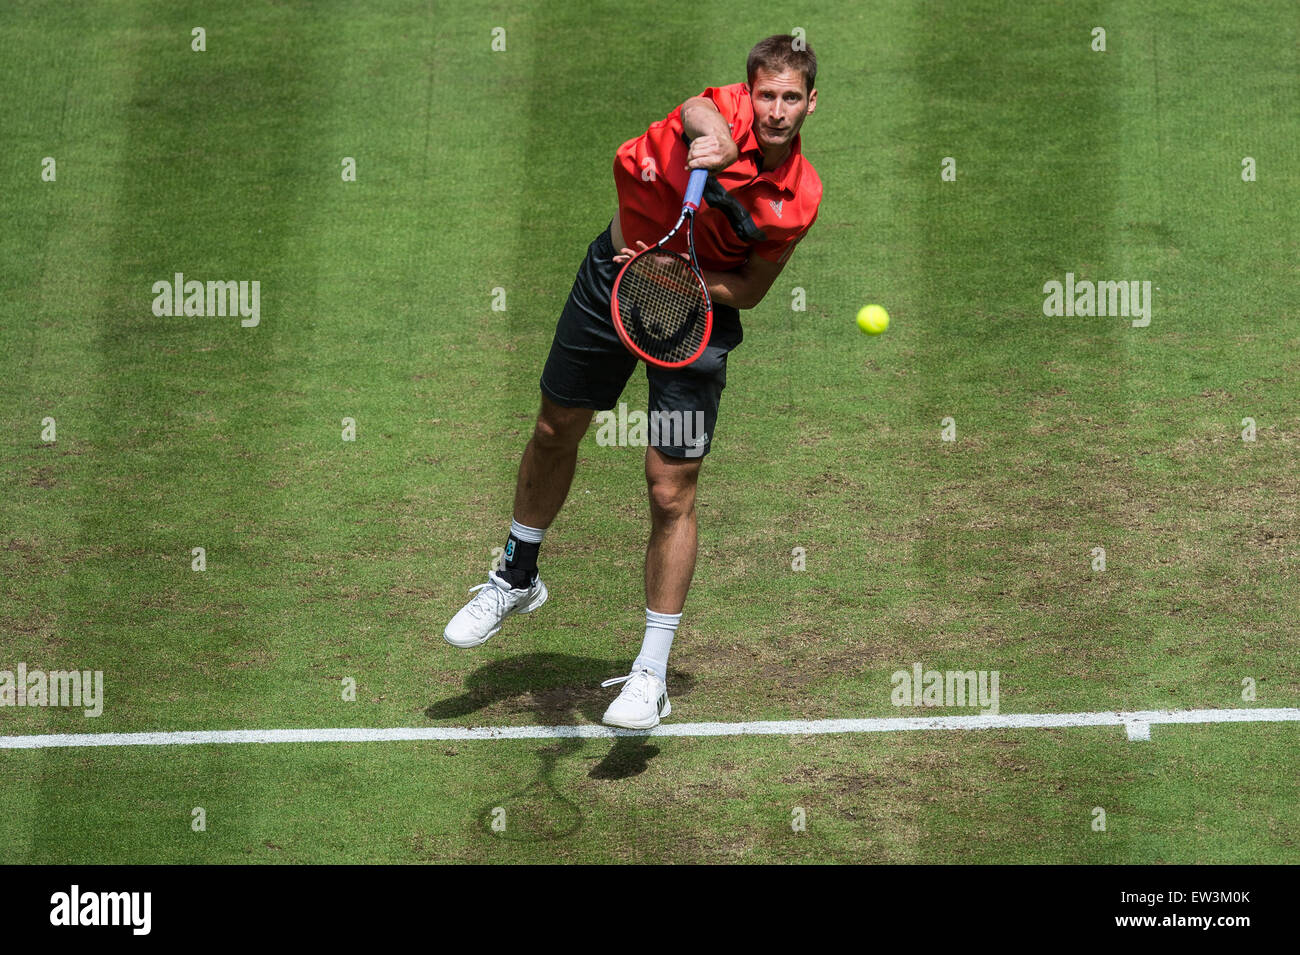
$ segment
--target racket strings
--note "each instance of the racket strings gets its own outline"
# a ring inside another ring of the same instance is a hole
[[[634,343],[648,354],[667,362],[683,361],[699,350],[705,331],[706,296],[696,276],[684,258],[660,252],[643,254],[630,264],[620,280],[618,306],[625,330]]]

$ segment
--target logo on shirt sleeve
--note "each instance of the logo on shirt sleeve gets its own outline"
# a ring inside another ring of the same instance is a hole
[[[778,218],[782,217],[783,200],[769,200],[770,205]]]

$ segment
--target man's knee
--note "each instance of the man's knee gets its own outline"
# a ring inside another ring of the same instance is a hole
[[[699,464],[699,460],[671,458],[651,448],[647,457],[647,479],[652,515],[656,521],[669,522],[689,516],[694,510]]]
[[[533,442],[543,448],[558,450],[576,448],[586,431],[593,413],[590,409],[562,407],[544,396],[533,433]]]

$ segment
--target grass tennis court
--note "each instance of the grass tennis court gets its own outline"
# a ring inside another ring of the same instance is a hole
[[[542,361],[583,251],[617,209],[610,167],[616,147],[705,87],[744,80],[744,54],[758,38],[800,27],[818,53],[820,101],[802,141],[826,188],[819,218],[732,353],[716,436],[700,475],[700,558],[671,661],[672,722],[804,720],[977,713],[969,707],[896,707],[890,696],[897,671],[998,671],[1002,713],[1300,706],[1297,597],[1300,153],[1299,23],[1289,2],[1196,4],[831,3],[812,6],[661,3],[7,3],[0,12],[0,125],[5,130],[0,271],[2,469],[0,669],[103,671],[103,715],[56,707],[0,707],[0,735],[267,728],[557,725],[596,722],[640,640],[647,510],[641,448],[584,443],[574,487],[540,554],[552,602],[474,651],[454,651],[440,635],[505,540],[518,457],[533,427]],[[1105,728],[741,738],[665,738],[0,750],[0,855],[23,862],[1300,862],[1297,724],[1156,726],[1146,743]],[[260,281],[260,319],[154,315],[152,286],[179,273],[202,280]],[[1044,315],[1045,282],[1151,282],[1150,319]],[[890,309],[889,331],[863,337],[852,317],[868,301]],[[643,409],[647,382],[638,371],[622,400]]]

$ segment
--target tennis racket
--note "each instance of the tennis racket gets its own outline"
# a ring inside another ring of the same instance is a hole
[[[704,351],[711,333],[713,315],[709,293],[696,261],[694,241],[694,216],[699,207],[708,176],[707,169],[693,169],[690,175],[680,216],[675,226],[654,245],[638,252],[622,267],[613,285],[611,309],[614,326],[624,345],[647,363],[666,368],[680,368],[696,360]],[[687,228],[687,255],[662,248],[678,233],[684,223]]]

